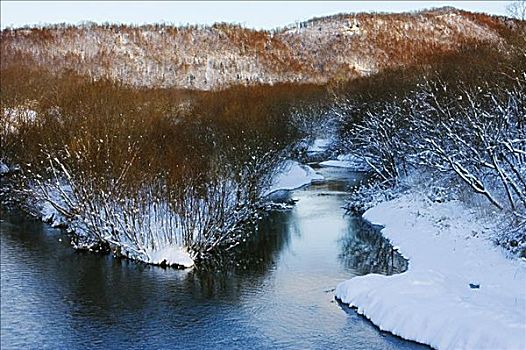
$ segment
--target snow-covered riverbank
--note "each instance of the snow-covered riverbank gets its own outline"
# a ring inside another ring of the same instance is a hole
[[[287,160],[284,165],[282,171],[276,174],[269,189],[263,193],[263,197],[278,191],[287,191],[297,189],[307,185],[315,181],[320,181],[324,179],[322,175],[316,173],[314,169],[307,165],[304,165],[292,160]]]
[[[336,159],[332,159],[320,162],[319,165],[322,167],[350,168],[354,171],[366,171],[370,170],[369,166],[362,160],[350,154],[345,155],[338,155]]]
[[[409,270],[401,274],[390,276],[372,274],[353,278],[337,286],[336,297],[344,303],[354,307],[382,329],[407,339],[427,344],[439,349],[526,349],[526,261],[516,258],[507,257],[504,250],[494,245],[488,238],[493,228],[490,219],[482,219],[458,201],[440,203],[432,202],[417,195],[408,194],[394,200],[382,203],[368,210],[364,215],[367,220],[384,226],[382,233],[409,261]]]
[[[111,249],[118,251],[118,255],[155,265],[172,265],[184,268],[188,268],[194,266],[194,260],[189,248],[161,237],[173,236],[181,237],[183,233],[175,230],[180,230],[181,225],[172,225],[171,223],[180,221],[180,215],[172,211],[165,202],[153,202],[149,210],[136,213],[137,220],[133,225],[134,230],[131,234],[115,237],[116,232],[112,227],[127,227],[126,208],[113,203],[96,216],[104,219],[94,224],[89,220],[81,217],[73,217],[67,220],[57,208],[66,208],[70,205],[74,206],[79,201],[73,194],[70,186],[65,183],[60,185],[49,187],[44,195],[39,188],[35,187],[33,192],[37,195],[31,205],[32,212],[44,221],[55,227],[62,227],[81,238],[89,237],[90,223],[98,228],[97,232],[105,241],[109,242]],[[310,167],[288,159],[277,171],[270,186],[262,195],[264,197],[274,192],[294,190],[324,178]],[[87,239],[80,244],[74,243],[76,249],[91,249],[98,245],[99,241]],[[142,241],[142,234],[157,237],[154,245]],[[111,208],[115,211],[110,217],[103,211]],[[130,241],[131,237],[136,237],[135,241]]]

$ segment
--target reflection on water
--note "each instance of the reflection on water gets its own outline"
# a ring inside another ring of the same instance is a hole
[[[353,270],[360,275],[371,273],[379,273],[389,275],[404,272],[407,268],[407,262],[390,244],[379,232],[380,227],[375,226],[360,217],[351,217],[349,220],[349,233],[343,237],[340,243],[341,251],[339,258],[346,267]]]
[[[365,229],[357,220],[344,216],[345,192],[360,179],[342,170],[321,169],[328,181],[290,194],[298,202],[292,210],[273,212],[261,221],[251,239],[238,247],[228,256],[202,268],[186,271],[149,266],[111,257],[73,251],[60,231],[13,213],[2,213],[1,238],[1,349],[20,348],[205,348],[232,349],[261,348],[324,349],[328,348],[373,349],[415,348],[420,346],[383,333],[355,313],[341,308],[334,300],[332,290],[338,283],[355,275],[371,271],[389,273],[403,270],[403,263],[388,253],[390,248],[375,231]]]
[[[290,211],[279,210],[275,210],[267,214],[258,222],[257,226],[250,226],[245,229],[252,231],[246,238],[246,242],[242,243],[229,251],[214,255],[209,257],[209,260],[201,262],[198,269],[208,271],[219,271],[230,274],[234,272],[241,274],[265,273],[271,265],[275,262],[280,251],[288,245],[290,237],[291,221]]]

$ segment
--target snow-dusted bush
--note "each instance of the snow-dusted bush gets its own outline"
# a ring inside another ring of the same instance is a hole
[[[9,152],[2,147],[2,157],[9,155],[9,164],[20,164],[20,172],[9,179],[13,184],[7,197],[20,198],[26,209],[55,224],[69,228],[75,248],[111,251],[115,254],[151,263],[188,265],[192,258],[199,260],[236,246],[248,232],[242,228],[257,218],[275,175],[286,165],[285,160],[307,131],[296,126],[296,121],[308,126],[309,111],[320,110],[324,94],[315,86],[238,87],[214,92],[182,92],[175,90],[142,90],[124,87],[107,81],[90,81],[74,75],[56,77],[35,70],[27,80],[18,85],[11,77],[1,109],[10,113],[19,100],[30,100],[36,90],[35,114],[30,122],[21,123],[16,132],[8,128],[7,119],[2,119],[0,125],[7,130],[5,140],[9,142]],[[55,85],[53,92],[45,88],[49,77]]]
[[[402,191],[399,186],[388,186],[380,182],[374,181],[360,185],[351,191],[349,198],[348,210],[355,215],[361,215],[367,210],[382,202],[390,200],[397,197]]]
[[[481,194],[499,209],[508,208],[522,218],[526,217],[526,75],[518,76],[514,84],[508,88],[479,87],[474,89],[462,88],[458,95],[447,94],[448,85],[442,84],[427,85],[409,101],[412,106],[411,127],[415,137],[411,147],[417,160],[437,171],[453,173],[475,192]],[[440,98],[440,92],[446,96]]]
[[[263,200],[263,194],[269,186],[274,172],[279,169],[280,158],[269,153],[261,158],[253,157],[253,161],[240,164],[233,164],[220,161],[211,164],[204,182],[194,174],[180,179],[171,185],[168,178],[160,176],[129,188],[128,173],[134,172],[136,153],[130,153],[129,158],[122,166],[119,176],[111,178],[109,171],[101,173],[87,165],[90,161],[83,152],[65,150],[55,153],[44,152],[42,160],[45,166],[26,168],[26,194],[34,201],[45,208],[41,214],[70,229],[75,247],[81,249],[109,249],[116,255],[151,263],[162,263],[165,258],[158,253],[168,248],[186,250],[192,259],[203,259],[214,250],[220,248],[230,249],[242,240],[244,224],[255,220]],[[183,264],[178,261],[165,261],[165,263]]]
[[[353,155],[364,162],[373,170],[375,175],[385,184],[395,181],[399,179],[405,165],[404,141],[400,134],[401,126],[404,122],[404,114],[399,103],[393,102],[386,104],[380,103],[368,106],[365,111],[359,111],[358,113],[364,113],[363,118],[360,122],[353,124],[343,137],[344,146],[349,154]],[[356,113],[354,109],[358,107],[350,105],[349,113]]]
[[[391,199],[408,188],[417,189],[424,192],[427,197],[439,202],[461,198],[471,199],[472,194],[483,198],[499,212],[506,225],[502,230],[505,234],[497,240],[512,248],[526,244],[526,234],[523,228],[526,221],[526,72],[517,71],[505,79],[477,84],[445,82],[438,78],[417,86],[403,97],[397,96],[371,103],[347,100],[338,110],[344,120],[342,136],[342,146],[346,151],[367,162],[373,173],[373,182],[358,189],[351,197],[350,210],[360,213],[382,200]]]

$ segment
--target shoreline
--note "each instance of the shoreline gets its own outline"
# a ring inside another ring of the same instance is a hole
[[[107,240],[109,245],[106,250],[108,254],[153,266],[172,267],[179,269],[190,269],[194,267],[196,262],[190,251],[184,246],[165,242],[154,249],[151,248],[138,252],[126,244],[120,244]],[[322,181],[323,177],[308,165],[302,164],[295,160],[289,159],[284,162],[283,168],[275,173],[272,184],[261,196],[265,201],[272,202],[271,195],[281,191],[292,191],[303,187],[317,181]],[[74,234],[82,236],[87,229],[81,219],[68,220],[48,201],[41,199],[34,202],[31,207],[21,209],[27,214],[48,225],[53,228],[61,228],[69,236]],[[72,243],[72,248],[76,250],[99,251],[96,245],[85,244],[79,245]],[[0,176],[5,176],[18,168],[0,162]],[[57,193],[54,197],[58,203],[64,202],[61,195]],[[62,187],[61,191],[69,193],[69,189]]]
[[[487,238],[491,226],[457,201],[434,203],[416,195],[407,194],[396,199],[381,203],[365,212],[363,217],[370,222],[384,226],[380,233],[409,261],[408,271],[400,274],[389,276],[374,274],[356,277],[341,283],[336,288],[335,295],[341,302],[355,308],[379,328],[406,339],[429,345],[438,349],[466,348],[489,349],[517,349],[526,348],[526,294],[523,289],[526,284],[526,260],[507,256],[503,249],[492,244]]]

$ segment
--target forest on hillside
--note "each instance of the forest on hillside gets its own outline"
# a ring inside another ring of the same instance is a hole
[[[272,30],[255,30],[228,23],[219,23],[209,26],[190,25],[178,27],[170,24],[130,25],[85,23],[81,25],[60,24],[18,28],[5,28],[0,34],[3,67],[29,60],[56,73],[71,71],[97,79],[103,78],[138,87],[176,87],[205,90],[224,88],[233,85],[279,84],[289,82],[323,84],[333,81],[344,81],[377,73],[387,68],[408,67],[431,63],[437,55],[451,54],[480,45],[490,45],[504,53],[510,50],[524,34],[524,22],[513,18],[468,12],[451,8],[443,8],[400,14],[374,13],[342,14],[319,18]]]

